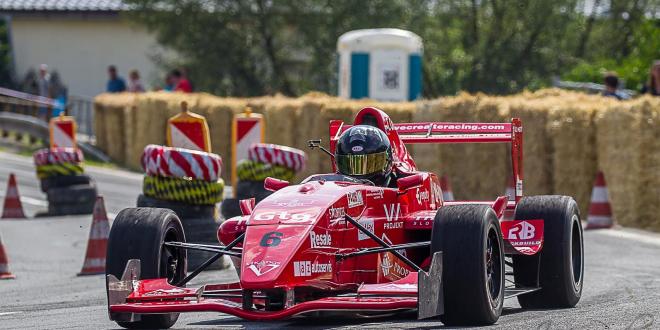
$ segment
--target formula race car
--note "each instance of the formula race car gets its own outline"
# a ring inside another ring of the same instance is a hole
[[[523,196],[522,148],[523,134],[521,120],[514,119],[509,123],[445,123],[435,122],[394,124],[383,111],[371,107],[360,110],[352,125],[331,120],[329,151],[317,139],[308,144],[329,153],[335,173],[312,175],[296,185],[270,178],[263,185],[274,193],[256,205],[252,199],[240,201],[242,216],[226,220],[218,229],[219,245],[187,244],[180,220],[171,210],[154,208],[131,208],[121,211],[115,219],[110,233],[106,268],[109,317],[121,326],[128,328],[167,328],[173,325],[181,312],[220,312],[251,320],[275,320],[298,316],[344,312],[362,316],[378,316],[403,311],[416,311],[419,319],[438,317],[446,325],[484,325],[496,323],[501,313],[504,299],[516,297],[523,308],[565,308],[575,306],[581,297],[584,273],[582,230],[577,204],[570,196]],[[501,196],[492,201],[443,201],[439,178],[435,174],[418,170],[405,145],[418,143],[510,143],[512,176],[515,182],[515,198]],[[185,286],[205,268],[224,254],[232,259],[240,279],[237,283],[209,284],[193,288]],[[187,269],[186,250],[214,251],[215,256],[190,273]],[[363,175],[387,168],[388,180],[370,180]],[[359,144],[370,139],[379,141],[376,149]]]

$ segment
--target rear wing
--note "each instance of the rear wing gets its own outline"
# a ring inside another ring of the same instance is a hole
[[[523,155],[522,151],[523,139],[522,121],[518,118],[513,118],[510,123],[463,123],[441,122],[401,123],[392,125],[402,143],[407,144],[426,144],[435,143],[446,144],[469,143],[510,143],[512,171],[512,177],[515,183],[515,203],[517,204],[523,193]],[[330,125],[330,146],[333,153],[334,147],[341,133],[351,127],[340,120],[331,120]]]

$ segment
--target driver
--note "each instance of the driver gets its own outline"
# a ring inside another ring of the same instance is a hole
[[[339,138],[336,147],[334,160],[339,173],[359,179],[368,180],[378,186],[387,187],[397,183],[393,169],[393,157],[392,150],[389,139],[383,131],[376,127],[364,125],[356,125],[343,132]]]

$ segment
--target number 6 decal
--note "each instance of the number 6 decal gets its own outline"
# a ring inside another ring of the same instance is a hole
[[[279,245],[281,241],[281,237],[283,236],[283,233],[279,232],[269,232],[265,234],[264,235],[260,242],[260,246],[265,247],[273,247]]]

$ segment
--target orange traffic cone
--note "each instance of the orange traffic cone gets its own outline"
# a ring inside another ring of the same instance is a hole
[[[596,177],[592,193],[586,229],[610,228],[614,225],[610,203],[605,179],[603,174],[600,170]]]
[[[440,187],[442,191],[442,196],[444,201],[454,201],[454,197],[452,189],[447,176],[446,175],[442,175],[440,179]]]
[[[8,259],[5,252],[2,242],[1,237],[0,240],[0,280],[8,279],[12,279],[17,278],[9,271],[8,264]]]
[[[507,187],[505,191],[505,196],[508,196],[508,199],[511,200],[515,200],[515,186],[514,181],[512,177],[510,177],[508,183],[507,182]]]
[[[97,196],[93,211],[93,218],[84,263],[81,271],[77,276],[85,275],[104,274],[105,270],[107,243],[109,234],[109,223],[102,196]]]
[[[26,218],[23,209],[20,199],[15,176],[13,173],[10,173],[4,204],[3,212],[1,218],[16,218],[14,219],[22,218],[22,219]]]

